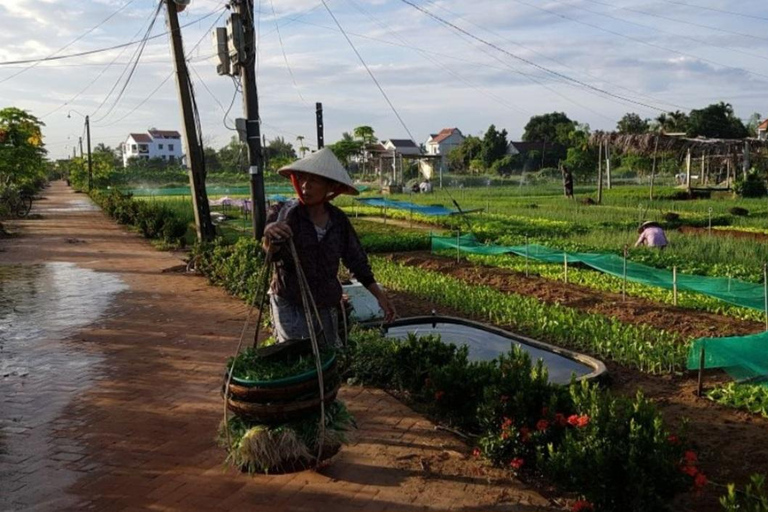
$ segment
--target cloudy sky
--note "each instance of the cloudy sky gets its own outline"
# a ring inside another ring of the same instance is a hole
[[[260,34],[258,80],[263,129],[268,139],[280,135],[293,142],[299,134],[314,144],[314,102],[324,103],[327,142],[332,142],[357,125],[372,125],[380,138],[407,138],[409,131],[419,143],[444,127],[458,126],[465,134],[478,134],[493,123],[517,140],[531,115],[560,110],[595,129],[611,129],[626,111],[653,118],[664,110],[688,110],[719,101],[732,102],[738,115],[746,120],[755,111],[768,116],[768,7],[764,1],[690,0],[414,0],[386,0],[325,0],[401,117],[400,122],[323,5],[319,0],[255,0]],[[163,10],[158,17],[140,59],[131,73],[138,44],[80,57],[19,64],[10,63],[101,49],[141,39],[148,29],[159,0],[0,0],[0,107],[15,106],[29,111],[45,121],[44,137],[52,158],[69,154],[83,131],[83,114],[91,115],[93,142],[116,146],[130,133],[150,128],[178,129],[182,128]],[[203,124],[206,143],[217,148],[229,142],[233,118],[242,114],[242,103],[231,78],[216,75],[210,31],[226,22],[225,0],[193,0],[180,19]],[[224,113],[234,101],[226,122]]]

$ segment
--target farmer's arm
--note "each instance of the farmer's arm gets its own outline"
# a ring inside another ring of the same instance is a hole
[[[351,223],[347,220],[348,227],[347,231],[348,235],[342,251],[342,261],[360,283],[374,295],[385,314],[386,321],[392,321],[396,315],[396,311],[394,307],[383,290],[375,280],[368,258]]]

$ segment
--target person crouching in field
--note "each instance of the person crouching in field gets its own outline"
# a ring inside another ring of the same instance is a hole
[[[342,287],[337,277],[340,261],[374,295],[385,314],[386,321],[392,321],[397,313],[386,294],[376,282],[367,257],[354,228],[344,212],[329,202],[339,194],[359,194],[342,164],[327,147],[278,170],[280,174],[290,179],[299,199],[277,204],[269,209],[264,234],[263,247],[272,254],[276,269],[270,287],[270,304],[275,335],[279,342],[310,337],[300,292],[297,270],[286,241],[292,238],[302,268],[317,306],[322,326],[313,319],[317,333],[321,326],[326,338],[317,334],[319,342],[338,343],[338,309],[342,296]]]
[[[660,249],[664,249],[668,245],[668,241],[664,232],[660,225],[658,223],[651,221],[645,221],[638,229],[639,237],[634,247],[637,247],[641,245],[645,245],[649,247],[656,247]]]

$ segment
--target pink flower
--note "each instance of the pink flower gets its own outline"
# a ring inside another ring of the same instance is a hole
[[[576,426],[577,426],[579,420],[579,416],[575,414],[572,415],[567,418],[568,425],[569,424],[575,427]]]
[[[578,418],[577,423],[577,427],[582,428],[588,425],[590,420],[590,419],[588,415],[583,415]]]
[[[667,441],[671,444],[675,445],[679,444],[679,438],[675,435],[669,435],[667,439]]]
[[[530,435],[530,429],[526,427],[521,427],[520,430],[521,439],[524,443],[529,441]]]
[[[524,465],[524,459],[519,457],[511,460],[510,465],[513,469],[518,470]]]
[[[546,419],[542,419],[538,421],[536,425],[536,429],[539,431],[545,431],[549,428],[549,423]]]
[[[480,449],[478,448],[474,448],[472,455],[477,458],[478,457],[480,457],[481,453]]]
[[[700,489],[706,486],[708,482],[708,481],[707,477],[702,473],[700,472],[695,476],[694,481],[694,486],[698,489]]]
[[[697,456],[695,452],[691,450],[689,450],[684,453],[684,460],[689,464],[694,464],[698,462],[698,460]]]

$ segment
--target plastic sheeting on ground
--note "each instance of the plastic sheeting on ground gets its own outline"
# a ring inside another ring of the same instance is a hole
[[[441,206],[434,206],[420,205],[413,203],[382,198],[383,197],[377,197],[373,198],[356,198],[357,201],[367,206],[380,207],[392,209],[406,210],[415,213],[432,216],[443,216],[454,215],[462,213],[456,210],[452,210]]]

